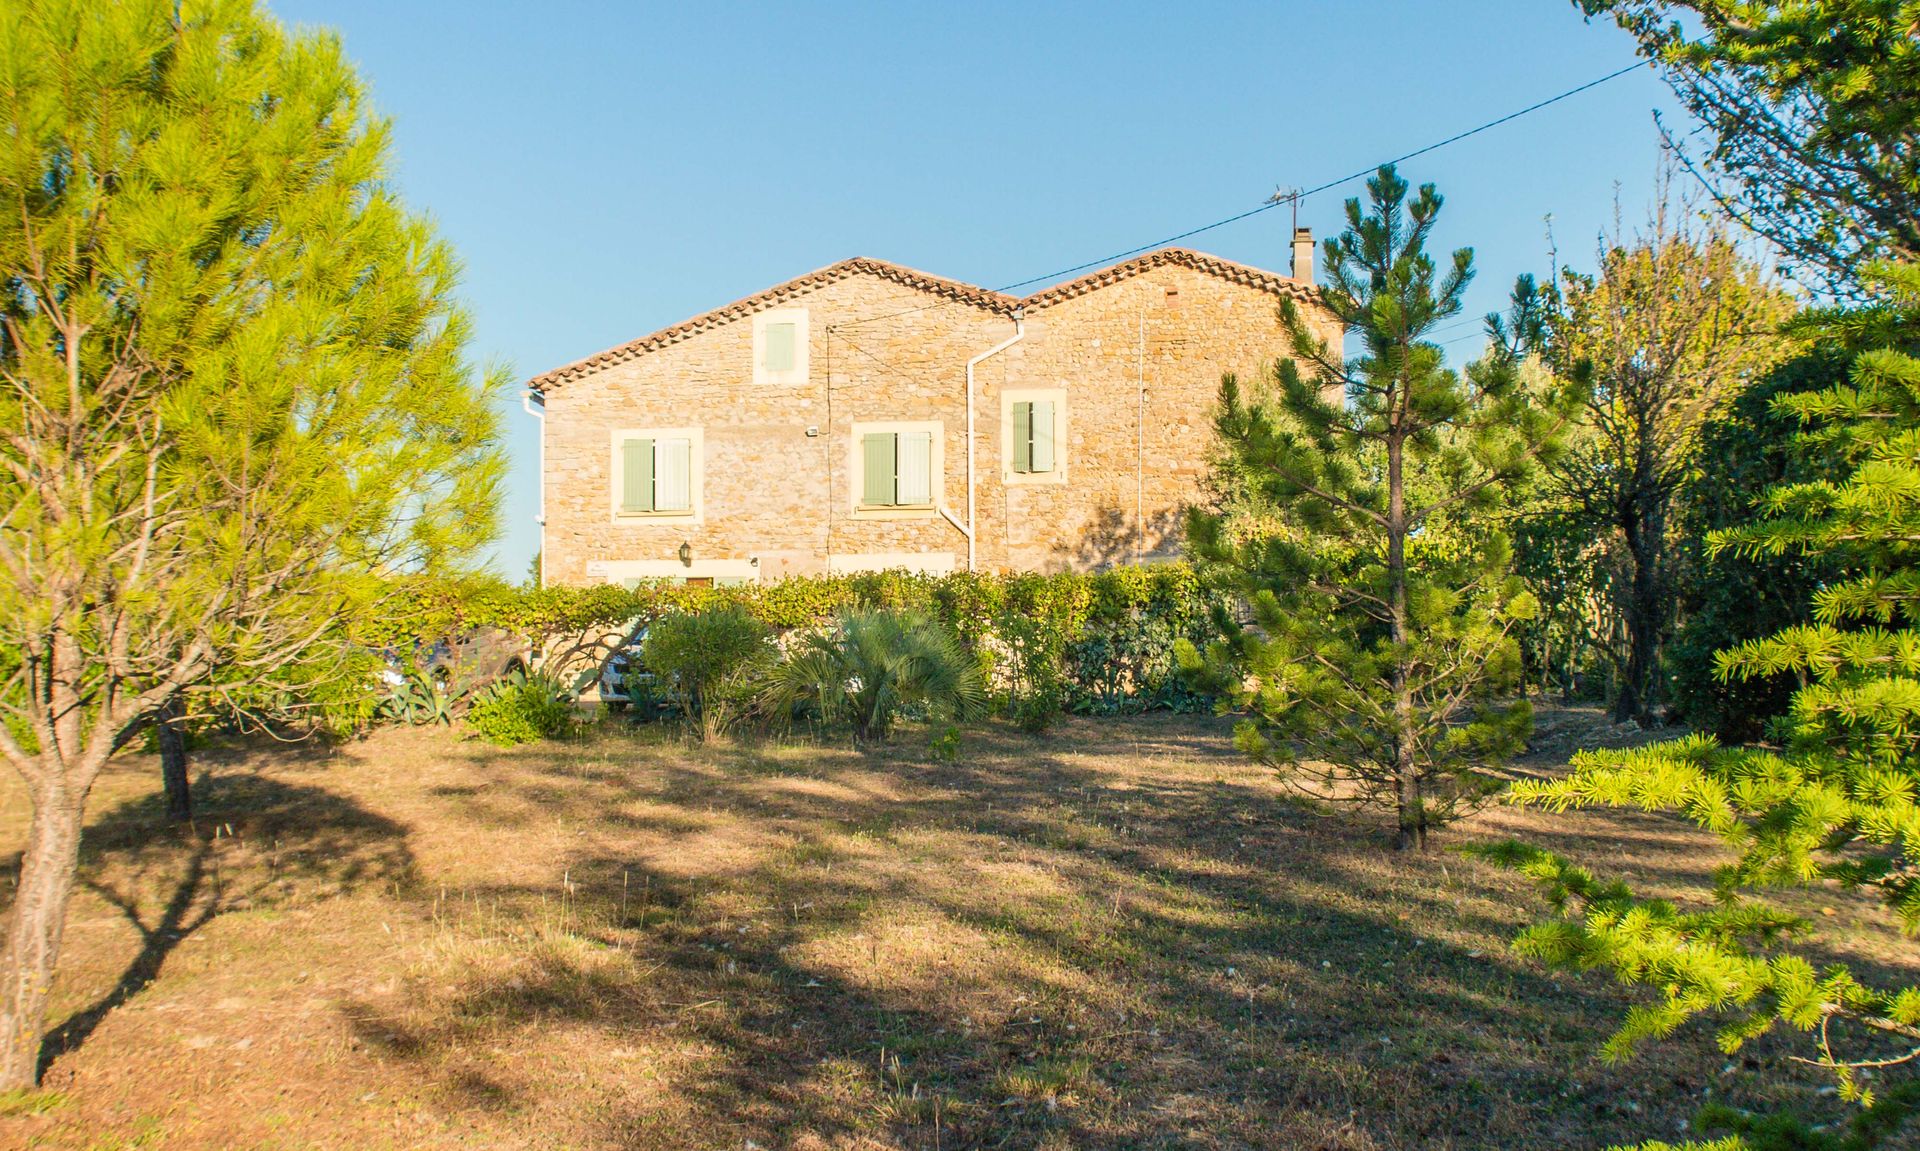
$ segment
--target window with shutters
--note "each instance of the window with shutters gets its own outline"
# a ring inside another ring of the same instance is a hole
[[[614,433],[611,475],[613,514],[616,519],[659,517],[697,517],[700,511],[702,440],[699,428],[622,430]]]
[[[1009,484],[1066,482],[1067,400],[1065,389],[1008,390],[1002,397],[1002,479]]]
[[[779,308],[756,314],[753,325],[754,383],[773,385],[806,383],[808,376],[808,316],[805,308]]]
[[[854,424],[850,473],[853,481],[854,509],[859,513],[919,515],[932,514],[940,498],[942,460],[941,425],[937,422],[901,422]]]

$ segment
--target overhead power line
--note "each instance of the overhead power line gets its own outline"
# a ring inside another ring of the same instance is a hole
[[[1513,121],[1651,65],[1654,60],[1640,61],[1502,116],[1404,154],[1300,191],[1276,196],[1259,205],[1218,220],[1104,257],[1008,284],[993,290],[1003,294],[1029,285],[1063,279],[1076,273],[1108,265],[1256,216],[1283,205],[1295,204],[1307,198],[1372,174],[1385,165],[1398,165]],[[843,328],[909,314],[939,305],[931,303],[833,326]]]
[[[1301,191],[1273,198],[1256,207],[1148,244],[1132,248],[1116,254],[1010,284],[997,290],[1003,292],[1032,284],[1063,278],[1077,272],[1103,266],[1225,226],[1287,204],[1291,204],[1369,175],[1386,165],[1397,165],[1502,125],[1648,66],[1654,61],[1643,60],[1536,103],[1410,152]]]

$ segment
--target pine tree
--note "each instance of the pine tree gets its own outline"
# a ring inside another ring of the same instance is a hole
[[[33,814],[0,949],[0,1091],[33,1085],[90,792],[110,756],[190,697],[246,700],[291,667],[309,668],[345,616],[366,609],[392,572],[459,563],[490,537],[499,476],[496,392],[463,358],[469,325],[453,301],[453,254],[397,201],[386,174],[387,125],[367,114],[363,89],[332,37],[288,34],[244,0],[9,0],[0,14],[0,418],[0,754],[24,779]]]
[[[1559,810],[1595,805],[1676,811],[1720,836],[1737,858],[1718,872],[1708,909],[1688,912],[1635,894],[1547,852],[1508,842],[1484,853],[1538,877],[1560,914],[1523,934],[1519,948],[1553,964],[1610,971],[1624,983],[1658,988],[1657,998],[1631,1012],[1604,1052],[1616,1058],[1704,1013],[1726,1017],[1718,1041],[1729,1051],[1781,1024],[1809,1035],[1812,1061],[1835,1075],[1844,1096],[1866,1105],[1843,1146],[1868,1147],[1892,1137],[1920,1103],[1920,1081],[1897,1076],[1920,1059],[1920,985],[1881,985],[1841,964],[1815,965],[1809,924],[1757,897],[1766,888],[1842,885],[1876,893],[1911,935],[1920,934],[1920,671],[1920,358],[1920,266],[1881,267],[1869,280],[1885,293],[1882,303],[1858,310],[1809,314],[1796,329],[1854,352],[1847,384],[1778,398],[1775,406],[1806,424],[1805,450],[1846,461],[1845,477],[1787,483],[1769,493],[1759,522],[1715,534],[1711,547],[1753,558],[1800,554],[1837,562],[1854,576],[1823,586],[1813,597],[1812,621],[1721,652],[1717,672],[1730,681],[1792,673],[1805,682],[1776,728],[1778,750],[1722,746],[1703,735],[1632,751],[1583,753],[1566,779],[1515,787],[1515,800]],[[1736,1132],[1761,1130],[1751,1121],[1721,1114],[1717,1120]],[[1878,1087],[1856,1074],[1874,1067]]]
[[[1516,750],[1532,727],[1527,703],[1503,698],[1517,683],[1520,658],[1511,631],[1538,607],[1509,573],[1509,542],[1483,519],[1552,452],[1581,392],[1529,373],[1517,349],[1540,324],[1539,298],[1529,280],[1516,289],[1514,322],[1491,321],[1496,349],[1462,373],[1448,368],[1430,333],[1459,312],[1472,274],[1470,250],[1459,250],[1442,270],[1425,251],[1443,201],[1430,184],[1413,194],[1391,167],[1369,180],[1370,212],[1349,200],[1345,233],[1327,242],[1322,300],[1360,350],[1350,359],[1315,335],[1291,301],[1282,307],[1292,351],[1250,395],[1233,376],[1223,380],[1216,427],[1222,448],[1215,474],[1232,495],[1219,509],[1194,513],[1189,530],[1196,553],[1230,580],[1251,607],[1254,628],[1221,621],[1227,633],[1202,656],[1188,645],[1179,653],[1184,667],[1208,674],[1247,715],[1237,731],[1238,746],[1308,794],[1395,811],[1399,848],[1423,848],[1428,835],[1489,789],[1482,767]],[[1257,512],[1228,516],[1226,504]]]

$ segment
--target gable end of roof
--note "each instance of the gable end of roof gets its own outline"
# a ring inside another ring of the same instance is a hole
[[[943,278],[882,260],[854,257],[790,280],[628,342],[532,377],[525,386],[538,393],[737,320],[857,275],[871,275],[953,301],[996,312],[1010,312],[1021,303],[1016,298],[959,281]]]
[[[1161,266],[1182,266],[1276,295],[1287,296],[1304,303],[1315,299],[1313,284],[1190,249],[1173,247],[1158,249],[1021,298],[876,259],[855,256],[585,358],[534,376],[525,386],[538,393],[778,305],[855,275],[871,275],[949,300],[1004,314],[1053,306],[1114,285]]]

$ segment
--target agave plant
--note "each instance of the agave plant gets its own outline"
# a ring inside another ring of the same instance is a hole
[[[810,635],[771,675],[763,700],[774,714],[791,714],[796,707],[811,703],[827,720],[848,719],[858,743],[885,740],[898,718],[909,709],[921,710],[931,718],[967,718],[982,710],[987,691],[980,667],[948,629],[926,615],[866,609],[843,613],[830,631]]]
[[[409,667],[404,674],[389,673],[392,690],[382,702],[379,712],[387,719],[408,725],[447,725],[452,723],[454,702],[443,682],[428,671]]]

